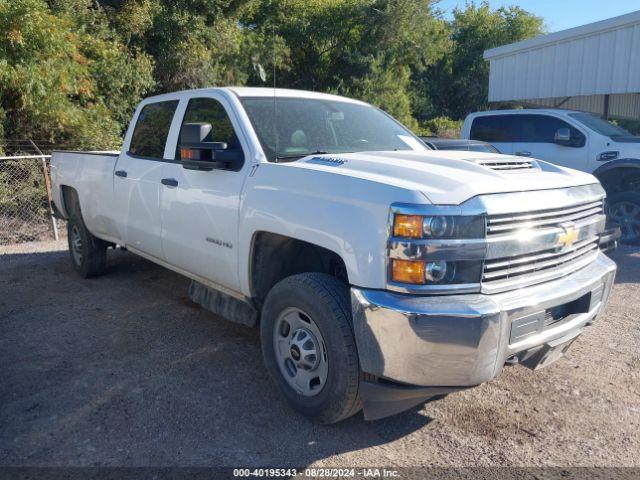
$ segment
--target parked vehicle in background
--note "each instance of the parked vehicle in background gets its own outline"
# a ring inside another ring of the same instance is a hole
[[[85,278],[105,272],[108,247],[118,245],[192,279],[190,298],[206,308],[233,321],[260,328],[265,366],[282,393],[296,410],[322,423],[338,422],[364,408],[365,418],[374,419],[402,411],[429,398],[481,384],[499,375],[505,365],[519,363],[536,370],[557,360],[604,309],[615,275],[616,265],[599,250],[605,222],[603,211],[604,190],[592,175],[518,157],[479,152],[433,151],[391,117],[366,103],[337,96],[302,91],[246,88],[216,88],[172,93],[146,99],[137,108],[120,152],[54,152],[51,165],[54,204],[62,217],[67,218],[70,256],[75,269]]]
[[[453,139],[425,136],[421,136],[420,139],[431,148],[435,150],[448,150],[469,151],[493,153],[502,153],[492,145],[486,142],[474,140],[457,139]]]
[[[560,109],[522,109],[518,110],[500,110],[471,113],[465,120],[461,136],[466,139],[490,142],[503,153],[544,160],[558,165],[591,173],[596,176],[607,192],[607,208],[609,217],[621,226],[622,242],[630,244],[640,244],[640,136],[634,136],[619,126],[589,113]]]

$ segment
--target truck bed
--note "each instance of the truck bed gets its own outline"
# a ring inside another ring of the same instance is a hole
[[[113,184],[114,170],[119,155],[119,151],[90,151],[86,152],[72,151],[54,151],[51,160],[52,195],[54,202],[63,215],[68,216],[69,212],[65,210],[62,194],[62,186],[70,187],[76,190],[82,207],[82,213],[83,219],[90,230],[95,235],[105,239],[116,239],[120,237],[119,232],[113,214]]]

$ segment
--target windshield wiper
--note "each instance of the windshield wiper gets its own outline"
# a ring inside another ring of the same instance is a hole
[[[287,155],[279,154],[275,156],[276,160],[284,160],[291,159],[302,158],[306,156],[320,154],[327,154],[330,152],[319,150],[315,150],[317,151],[294,154],[285,154]]]

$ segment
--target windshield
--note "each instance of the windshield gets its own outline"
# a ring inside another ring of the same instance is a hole
[[[428,149],[414,135],[385,113],[371,106],[342,101],[302,98],[279,98],[274,102],[274,97],[249,97],[240,99],[269,161],[280,159],[294,159],[316,153],[345,153],[369,151],[418,150],[423,151]]]
[[[620,136],[633,136],[628,131],[601,118],[588,113],[570,113],[569,116],[570,116],[589,128],[603,135],[611,137]]]
[[[492,145],[488,144],[471,143],[469,144],[443,144],[438,146],[437,149],[442,150],[470,151],[477,152],[500,153],[499,150]]]
[[[500,153],[500,152],[497,148],[490,144],[472,144],[470,145],[469,146],[469,151],[481,152],[496,153]]]

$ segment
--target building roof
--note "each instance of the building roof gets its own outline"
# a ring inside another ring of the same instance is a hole
[[[536,48],[570,39],[571,40],[610,30],[615,30],[623,27],[640,23],[640,11],[636,11],[630,13],[604,20],[568,29],[533,38],[487,50],[484,53],[484,58],[489,59],[514,53],[526,49]]]
[[[638,118],[640,114],[640,43],[640,10],[625,15],[503,46],[485,51],[484,57],[490,61],[489,102],[518,101],[525,104],[580,109],[602,114],[608,108],[610,114],[624,118]],[[617,96],[611,102],[605,101],[604,96]]]

